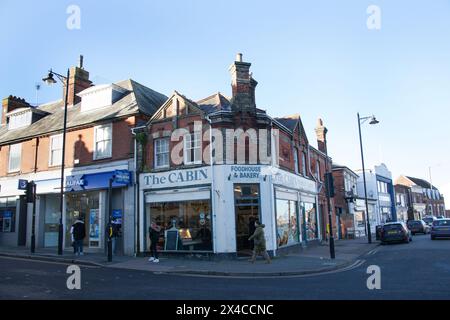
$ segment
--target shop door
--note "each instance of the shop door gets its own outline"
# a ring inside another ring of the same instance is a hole
[[[259,209],[260,205],[259,192],[259,185],[256,184],[234,185],[235,203],[236,239],[236,246],[238,255],[251,255],[253,248],[253,242],[248,240],[250,236],[254,231],[254,221],[260,218]]]

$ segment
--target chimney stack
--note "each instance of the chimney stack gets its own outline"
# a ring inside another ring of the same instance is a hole
[[[256,107],[255,96],[255,89],[257,85],[257,81],[252,78],[252,75],[249,70],[250,70],[251,63],[243,62],[242,53],[237,53],[235,61],[230,67],[230,71],[232,79],[232,101],[231,101],[233,110],[250,111],[255,111]]]
[[[317,138],[318,146],[319,151],[320,151],[327,154],[327,141],[326,137],[328,129],[323,125],[323,122],[321,118],[319,118],[315,129]]]
[[[25,99],[10,95],[9,97],[3,99],[2,102],[2,114],[1,123],[2,125],[6,125],[6,114],[13,111],[13,110],[21,108],[28,108],[32,107],[29,103],[25,101]]]
[[[78,93],[92,86],[92,82],[89,79],[89,72],[84,69],[84,60],[81,54],[79,60],[79,67],[74,66],[70,68],[68,81],[69,85],[68,96],[68,106],[72,106],[80,102],[81,98],[77,96]],[[63,99],[65,99],[65,84],[63,87]]]

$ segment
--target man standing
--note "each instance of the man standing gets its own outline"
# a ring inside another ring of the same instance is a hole
[[[78,218],[72,226],[71,230],[74,242],[75,254],[78,255],[83,255],[83,242],[86,234],[84,221]]]
[[[150,262],[159,263],[157,247],[161,230],[161,226],[157,225],[155,221],[152,221],[149,230],[150,246],[151,256],[149,259]]]

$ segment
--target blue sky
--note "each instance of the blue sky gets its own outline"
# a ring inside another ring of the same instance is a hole
[[[168,95],[175,89],[193,99],[199,99],[218,91],[229,95],[231,91],[228,69],[237,52],[243,52],[244,60],[251,62],[254,77],[259,83],[256,94],[258,105],[274,117],[300,112],[310,141],[315,141],[314,129],[318,117],[322,117],[329,130],[329,152],[335,161],[355,169],[361,168],[356,115],[358,111],[363,115],[375,114],[381,122],[378,126],[363,125],[363,133],[367,166],[384,161],[396,176],[406,174],[428,179],[428,167],[432,167],[432,181],[450,199],[450,131],[446,122],[450,114],[450,2],[446,0],[422,1],[407,0],[279,1],[86,1],[33,1],[1,0],[0,5],[0,97],[11,94],[23,97],[32,103],[36,102],[35,86],[50,67],[63,73],[69,65],[76,65],[80,52],[85,58],[85,66],[95,84],[106,83],[130,78]],[[73,4],[81,8],[81,30],[70,30],[66,27],[67,7]],[[381,10],[381,30],[369,30],[366,25],[368,5],[377,5]],[[53,101],[61,97],[61,88],[41,86],[39,102]]]

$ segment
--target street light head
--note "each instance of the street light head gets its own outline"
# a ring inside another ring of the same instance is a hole
[[[47,85],[51,85],[56,83],[56,81],[53,76],[53,72],[50,70],[47,77],[46,77],[42,79]]]
[[[379,123],[379,121],[374,117],[376,116],[372,116],[371,121],[370,120],[369,124],[374,125]]]

